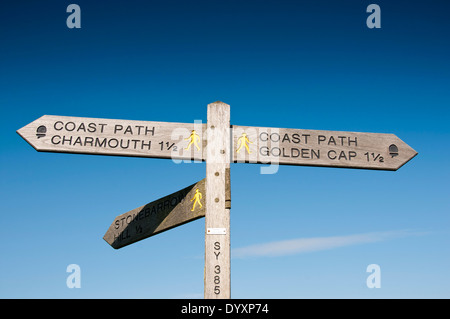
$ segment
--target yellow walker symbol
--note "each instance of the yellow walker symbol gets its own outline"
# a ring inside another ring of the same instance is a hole
[[[192,207],[191,211],[195,211],[194,210],[197,202],[200,206],[201,209],[202,207],[202,205],[200,201],[202,199],[202,195],[199,190],[200,189],[196,189],[194,196],[190,201],[194,201],[193,207]]]
[[[184,139],[186,140],[190,140],[190,141],[188,145],[185,149],[185,150],[189,150],[192,144],[198,149],[196,150],[200,150],[198,143],[200,141],[200,137],[199,136],[196,132],[197,131],[193,130],[188,138]]]
[[[241,149],[245,146],[246,149],[249,155],[250,154],[252,153],[249,149],[248,143],[253,144],[248,138],[246,133],[242,133],[242,136],[238,138],[238,145],[240,142],[240,145],[237,150],[236,152],[239,153]]]

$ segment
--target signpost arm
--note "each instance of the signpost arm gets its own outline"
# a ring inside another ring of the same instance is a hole
[[[215,102],[208,105],[207,114],[207,139],[206,162],[206,204],[205,227],[205,264],[204,295],[205,299],[230,299],[230,214],[229,177],[228,177],[229,172],[231,152],[230,139],[230,106],[221,102]]]

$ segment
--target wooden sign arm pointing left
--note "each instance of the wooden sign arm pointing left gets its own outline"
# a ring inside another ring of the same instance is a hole
[[[144,239],[205,216],[205,206],[202,202],[201,197],[206,191],[206,180],[204,179],[197,183],[164,197],[115,217],[104,236],[104,240],[114,248],[118,249]],[[190,198],[195,199],[195,202],[190,201]]]
[[[172,159],[203,160],[203,150],[206,142],[202,137],[202,133],[206,128],[206,124],[123,120],[45,115],[20,129],[16,132],[38,151],[43,152],[53,152],[87,154],[160,158]]]

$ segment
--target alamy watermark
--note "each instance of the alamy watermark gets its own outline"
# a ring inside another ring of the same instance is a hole
[[[274,174],[278,172],[279,166],[279,159],[283,150],[280,146],[281,142],[281,136],[278,128],[272,128],[268,129],[255,127],[247,128],[239,127],[227,128],[226,136],[230,136],[230,154],[226,154],[226,150],[210,148],[207,144],[207,139],[214,140],[216,132],[215,127],[209,127],[200,120],[195,120],[193,130],[181,127],[173,130],[170,137],[171,141],[177,141],[168,146],[171,151],[171,158],[173,162],[177,164],[184,163],[201,163],[204,158],[212,158],[216,161],[224,160],[230,163],[251,163],[268,164],[261,167],[260,174]],[[223,154],[229,157],[219,156]]]
[[[73,288],[81,288],[81,269],[79,265],[75,264],[71,264],[67,266],[66,271],[66,272],[71,274],[66,278],[66,284],[68,288],[72,289]]]
[[[367,266],[366,271],[366,272],[370,273],[366,280],[366,284],[368,288],[381,288],[381,269],[379,265],[377,264],[371,264]]]
[[[366,23],[367,27],[371,29],[376,28],[381,28],[381,9],[379,5],[375,4],[371,4],[367,7],[366,11],[367,13],[371,13],[367,18]]]
[[[79,5],[75,4],[69,4],[65,12],[72,13],[67,17],[66,22],[67,27],[71,29],[76,28],[81,28],[81,9]]]

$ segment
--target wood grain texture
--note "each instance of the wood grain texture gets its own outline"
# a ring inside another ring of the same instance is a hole
[[[230,210],[225,202],[231,200],[227,191],[227,173],[229,173],[230,157],[230,106],[221,102],[216,102],[208,105],[207,124],[206,189],[207,197],[206,204],[205,229],[205,272],[204,295],[205,299],[227,299],[231,297],[230,282]],[[226,228],[226,235],[206,234],[208,228]]]
[[[204,179],[196,183],[174,193],[115,217],[103,238],[109,244],[114,248],[118,249],[170,229],[205,216],[206,207],[205,203],[206,193],[206,180]],[[200,200],[202,207],[197,203],[194,208],[194,198],[197,188],[202,195]]]
[[[17,131],[24,139],[38,151],[88,154],[162,158],[177,160],[196,160],[205,161],[207,154],[206,124],[160,122],[119,120],[45,115]],[[298,165],[385,170],[397,170],[415,156],[417,152],[393,134],[349,132],[242,126],[233,125],[232,130],[233,151],[229,154],[232,162],[242,162],[278,165]],[[190,144],[190,136],[194,130],[196,135],[195,142]],[[222,149],[210,148],[218,152]],[[247,143],[243,137],[244,133],[248,141]],[[213,129],[210,134],[216,134]]]
[[[352,168],[386,170],[397,170],[415,156],[417,152],[393,134],[347,132],[278,128],[239,126],[232,125],[233,145],[233,162],[242,162],[277,165],[295,165]],[[248,139],[248,152],[245,147],[241,147],[243,133]]]
[[[43,152],[54,152],[105,155],[161,158],[185,160],[203,160],[203,152],[206,142],[202,135],[207,124],[162,122],[121,120],[93,118],[58,116],[45,115],[38,119],[18,130],[17,133],[38,151]],[[189,137],[194,129],[198,136],[196,140],[198,148],[194,144],[186,150],[190,141]]]

